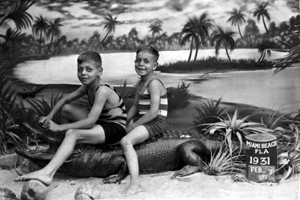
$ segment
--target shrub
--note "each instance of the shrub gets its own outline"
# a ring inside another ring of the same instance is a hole
[[[293,134],[294,132],[294,141],[292,146],[287,150],[283,152],[278,155],[278,167],[279,165],[278,171],[281,170],[283,170],[283,175],[280,180],[280,182],[282,182],[296,174],[300,172],[300,138],[299,140],[300,134],[299,128],[295,125],[292,125],[294,129]]]
[[[32,119],[35,121],[30,121],[36,123],[37,117],[45,116],[49,114],[49,113],[57,102],[62,98],[63,94],[60,92],[59,92],[55,95],[57,96],[52,95],[49,103],[42,98],[41,100],[37,99],[29,99],[27,100],[28,102],[31,106],[29,114],[31,114],[35,115]],[[56,122],[58,121],[59,116],[57,113],[52,120]],[[30,123],[31,122],[27,120],[27,122],[28,122]],[[83,105],[84,107],[84,104]]]
[[[193,72],[197,71],[210,70],[228,70],[235,69],[244,70],[265,69],[270,69],[273,67],[273,63],[270,61],[266,61],[264,62],[264,66],[257,66],[256,64],[256,60],[252,59],[237,59],[239,60],[233,59],[231,63],[226,59],[219,58],[215,57],[207,57],[209,58],[205,58],[195,61],[197,62],[192,62],[188,63],[187,61],[179,61],[174,63],[170,63],[157,67],[156,71],[159,71],[169,73],[177,73],[188,72],[193,71]]]
[[[126,81],[124,81],[123,86],[118,89],[118,91],[124,102],[126,109],[129,110],[133,103],[133,99],[135,98],[135,87],[127,87],[127,85]]]
[[[241,152],[244,140],[246,135],[257,133],[272,133],[273,131],[267,128],[262,124],[260,123],[250,122],[246,121],[252,116],[250,115],[247,116],[242,119],[238,119],[238,110],[236,110],[231,118],[227,112],[227,119],[225,119],[219,118],[220,122],[204,124],[208,126],[208,127],[205,131],[205,133],[214,134],[216,133],[224,136],[224,141],[225,143],[228,147],[230,154],[231,155],[232,155],[233,149],[233,140],[237,140],[239,143],[239,152]]]
[[[245,173],[245,169],[246,169],[245,163],[241,160],[242,155],[238,154],[233,156],[229,153],[227,148],[226,147],[225,149],[223,145],[214,153],[211,152],[211,158],[209,163],[207,163],[204,169],[205,174],[212,175],[229,175],[233,173]],[[234,151],[235,152],[236,148]]]
[[[16,106],[16,96],[12,89],[11,90],[11,85],[8,81],[6,77],[7,77],[7,70],[3,68],[0,68],[0,154],[4,154],[9,152],[8,151],[9,147],[20,144],[21,140],[19,136],[15,133],[15,131],[18,127],[15,122],[17,120],[16,117],[19,110]]]
[[[267,119],[261,118],[261,123],[264,124],[267,128],[272,129],[279,132],[284,133],[285,131],[285,129],[283,127],[288,125],[290,121],[286,116],[288,114],[279,114],[279,111],[277,110],[270,114],[269,115]]]
[[[167,88],[168,96],[168,111],[171,112],[175,110],[181,109],[187,107],[190,103],[189,99],[190,101],[191,96],[188,89],[190,85],[191,84],[186,85],[185,82],[182,81],[182,83],[180,87],[178,83],[177,89],[172,87]]]
[[[8,153],[8,149],[16,145],[20,145],[21,143],[21,138],[15,133],[18,129],[19,127],[15,122],[15,116],[17,115],[12,115],[5,110],[4,107],[0,106],[0,154],[4,154]]]
[[[196,108],[196,109],[198,113],[198,117],[196,117],[194,121],[195,127],[195,129],[199,132],[200,132],[206,127],[202,126],[197,126],[200,125],[208,123],[214,123],[220,121],[219,118],[223,118],[224,116],[224,112],[225,108],[221,108],[220,106],[221,98],[216,102],[215,102],[212,100],[207,100],[207,102],[203,104],[200,108]]]

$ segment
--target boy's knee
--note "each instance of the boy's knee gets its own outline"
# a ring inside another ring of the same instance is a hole
[[[62,105],[64,106],[62,107],[60,112],[61,112],[62,115],[66,115],[70,114],[71,110],[72,110],[72,106],[68,104],[64,104],[66,105]]]
[[[68,129],[65,134],[65,137],[77,137],[77,133],[76,129]]]
[[[124,148],[128,146],[132,146],[132,144],[131,140],[127,137],[125,137],[127,136],[123,137],[120,141],[121,146]]]

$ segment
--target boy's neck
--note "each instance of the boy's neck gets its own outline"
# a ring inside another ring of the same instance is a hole
[[[88,88],[93,91],[98,87],[101,83],[102,82],[100,78],[96,80],[95,81],[88,85],[87,84],[87,88]]]
[[[141,81],[146,82],[154,78],[155,77],[154,74],[150,74],[147,76],[141,76]]]

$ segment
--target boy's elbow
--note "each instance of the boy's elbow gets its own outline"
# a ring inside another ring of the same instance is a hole
[[[89,129],[92,129],[95,125],[95,123],[91,123],[87,125],[88,130]]]
[[[96,121],[91,119],[88,119],[86,124],[86,128],[90,129],[94,127],[96,123]]]
[[[157,117],[159,113],[159,111],[157,110],[150,112],[151,116],[153,119]]]

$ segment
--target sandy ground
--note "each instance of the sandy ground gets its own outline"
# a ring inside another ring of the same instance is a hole
[[[299,177],[290,179],[280,184],[274,183],[234,182],[230,176],[209,176],[202,173],[198,173],[187,177],[174,179],[173,180],[169,179],[173,172],[165,172],[165,173],[146,175],[141,175],[141,184],[144,190],[143,192],[129,196],[122,196],[121,194],[129,182],[129,177],[126,178],[121,184],[101,185],[102,178],[86,178],[78,179],[60,174],[56,175],[52,184],[54,187],[48,194],[46,200],[72,200],[78,187],[88,181],[98,185],[101,192],[101,199],[184,199],[226,199],[230,200],[241,199],[274,200],[298,200],[300,187],[299,182]],[[9,188],[19,196],[23,187],[24,183],[20,182],[14,182],[13,180],[17,175],[14,170],[0,170],[0,187],[4,186]]]
[[[84,183],[90,181],[96,184],[101,192],[101,199],[191,199],[254,199],[283,200],[287,199],[291,200],[295,200],[299,199],[300,186],[299,177],[292,178],[280,184],[276,183],[266,183],[244,182],[235,181],[229,176],[209,176],[202,173],[194,174],[190,176],[171,180],[171,176],[174,172],[166,172],[158,174],[141,175],[141,184],[144,190],[143,192],[130,196],[123,196],[121,193],[125,188],[130,180],[128,176],[121,184],[101,185],[102,178],[76,178],[57,173],[52,184],[52,189],[48,194],[46,200],[69,200],[73,199],[77,188]],[[193,125],[193,121],[197,115],[195,108],[200,106],[205,100],[199,97],[191,101],[191,105],[184,109],[175,111],[169,115],[168,120],[167,128],[172,129],[189,130]],[[14,182],[13,180],[17,175],[15,169],[9,170],[0,170],[0,187],[5,187],[9,188],[19,196],[25,182]],[[235,109],[240,109],[241,115],[256,114],[263,115],[267,117],[271,111],[266,109],[248,105],[240,105],[232,103],[224,103],[220,104],[225,107],[228,112],[234,112]],[[39,95],[44,96],[54,91],[53,87],[42,91]]]

